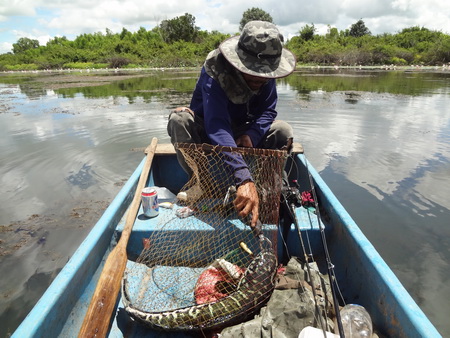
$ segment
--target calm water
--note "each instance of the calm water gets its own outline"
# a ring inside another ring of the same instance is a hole
[[[294,128],[297,141],[303,144],[307,156],[420,306],[444,336],[450,336],[450,285],[447,281],[450,273],[450,72],[339,70],[303,70],[279,82],[279,117],[291,123]],[[24,77],[0,76],[0,324],[0,338],[13,331],[35,303],[87,234],[95,222],[143,157],[135,148],[145,147],[155,135],[161,143],[170,142],[165,129],[170,108],[189,103],[190,93],[195,84],[197,72],[155,72],[144,78],[116,82],[105,86],[50,90],[46,86],[38,87]]]

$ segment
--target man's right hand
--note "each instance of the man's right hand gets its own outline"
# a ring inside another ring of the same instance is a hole
[[[240,185],[237,190],[236,194],[236,198],[233,203],[240,217],[244,217],[250,214],[252,215],[251,223],[251,227],[255,227],[259,218],[259,199],[255,184],[251,180]]]

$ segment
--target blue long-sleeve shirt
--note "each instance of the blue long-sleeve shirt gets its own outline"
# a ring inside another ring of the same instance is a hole
[[[233,135],[233,129],[239,129],[241,133],[249,136],[254,147],[258,147],[263,137],[269,129],[277,114],[275,109],[277,102],[276,80],[271,79],[256,93],[246,103],[240,104],[233,103],[228,97],[217,81],[207,74],[203,67],[192,97],[190,107],[196,115],[200,116],[204,121],[204,128],[211,144],[218,145],[236,147],[235,138],[240,135]],[[228,163],[233,168],[235,179],[235,183],[238,185],[247,180],[252,179],[244,161],[235,160]]]

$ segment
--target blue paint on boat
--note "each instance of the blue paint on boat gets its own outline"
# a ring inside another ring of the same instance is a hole
[[[364,306],[370,313],[375,327],[381,335],[395,337],[441,337],[438,332],[401,284],[397,278],[359,228],[303,154],[298,154],[288,160],[295,162],[296,171],[290,171],[290,179],[298,179],[302,190],[309,190],[309,172],[314,182],[321,208],[321,222],[324,226],[330,254],[341,291],[348,303],[356,303]],[[14,338],[33,337],[76,337],[80,328],[105,260],[120,235],[123,225],[125,212],[132,200],[144,162],[143,160],[75,253],[13,335]],[[147,185],[165,187],[175,193],[186,183],[187,177],[179,165],[173,153],[158,154],[154,158],[151,172]],[[108,337],[184,337],[189,336],[182,333],[152,331],[132,321],[125,312],[119,295],[110,331]],[[320,226],[315,213],[305,208],[298,208],[296,212],[304,240],[309,239],[317,261],[323,251],[321,243]],[[136,264],[132,261],[142,250],[142,238],[147,238],[152,228],[151,221],[137,219],[128,246],[129,264]],[[286,225],[288,229],[287,245],[291,254],[299,256],[304,256],[295,225]],[[198,223],[192,231],[211,231],[207,225]],[[283,253],[280,244],[278,252],[281,261]],[[273,232],[277,230],[268,227],[266,231]]]

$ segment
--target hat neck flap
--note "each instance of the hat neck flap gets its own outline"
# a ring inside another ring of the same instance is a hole
[[[251,90],[246,83],[241,73],[227,61],[219,49],[217,49],[209,53],[204,64],[206,73],[216,81],[224,91],[228,98],[235,104],[243,104],[248,102],[252,96],[256,94],[256,92]]]

